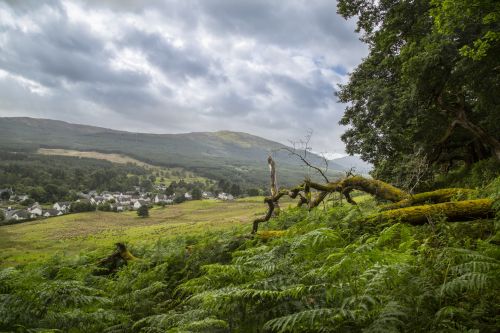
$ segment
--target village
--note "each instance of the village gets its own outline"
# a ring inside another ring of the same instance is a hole
[[[30,202],[30,197],[26,194],[17,194],[11,189],[0,189],[1,206],[0,213],[3,217],[3,221],[0,217],[0,223],[14,223],[18,221],[23,221],[60,216],[66,214],[97,210],[113,212],[120,212],[137,210],[143,206],[150,208],[155,205],[162,206],[178,204],[190,200],[217,200],[228,201],[235,199],[233,195],[224,192],[218,193],[214,193],[206,191],[194,190],[190,192],[180,193],[176,193],[169,195],[160,193],[165,191],[164,185],[154,185],[154,192],[145,192],[138,186],[134,187],[134,191],[118,192],[103,191],[99,193],[98,191],[92,190],[87,193],[81,192],[77,193],[78,199],[74,201],[66,201],[56,202],[51,205],[34,202],[27,206],[26,208],[22,207],[23,203]]]

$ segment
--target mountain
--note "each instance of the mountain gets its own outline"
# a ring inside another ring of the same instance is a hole
[[[370,171],[371,171],[373,167],[371,164],[364,161],[360,158],[356,156],[344,156],[346,157],[338,158],[334,159],[333,162],[337,165],[341,167],[342,169],[347,170],[353,168],[356,173],[366,174]]]
[[[36,152],[40,148],[61,148],[85,151],[95,151],[111,153],[121,153],[151,164],[173,167],[183,167],[206,177],[214,179],[226,179],[248,185],[265,185],[268,181],[267,157],[269,153],[287,147],[279,143],[246,133],[226,131],[212,132],[200,132],[177,134],[156,134],[127,132],[92,126],[73,124],[62,121],[21,117],[2,117],[0,121],[0,150]],[[293,185],[308,175],[308,171],[301,165],[300,161],[281,150],[272,154],[278,166],[278,177],[281,185]],[[334,161],[329,165],[331,177],[338,176],[344,167]],[[311,162],[321,165],[322,161],[318,155],[309,154]]]

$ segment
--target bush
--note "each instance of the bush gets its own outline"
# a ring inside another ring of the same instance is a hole
[[[73,202],[70,206],[70,212],[74,213],[90,211],[94,211],[96,210],[96,206],[91,204],[89,201],[81,201],[79,202]]]
[[[179,204],[185,201],[186,201],[186,199],[184,195],[179,195],[175,197],[174,202],[174,203]]]
[[[198,187],[194,187],[196,188],[193,188],[191,195],[192,195],[192,199],[195,200],[201,200],[202,198],[202,192]]]
[[[106,202],[104,203],[102,203],[97,206],[97,210],[102,211],[108,212],[112,210],[111,207],[110,203]]]
[[[147,205],[142,205],[137,211],[137,215],[140,217],[144,218],[149,216],[149,209]]]

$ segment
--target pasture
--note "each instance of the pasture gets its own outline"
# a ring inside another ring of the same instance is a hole
[[[191,201],[176,205],[150,209],[150,218],[141,218],[137,216],[135,211],[121,213],[105,212],[100,211],[80,213],[5,226],[0,227],[0,266],[11,266],[45,260],[55,255],[71,256],[79,254],[83,255],[95,251],[99,253],[108,253],[114,248],[113,244],[117,242],[124,242],[139,246],[150,244],[160,239],[166,239],[182,235],[193,235],[238,229],[250,229],[251,222],[256,216],[264,213],[266,207],[262,202],[261,198],[250,198],[227,202],[213,200]]]

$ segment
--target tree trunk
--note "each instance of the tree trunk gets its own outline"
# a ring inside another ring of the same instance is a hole
[[[473,123],[467,118],[466,113],[464,108],[460,108],[457,113],[457,121],[459,125],[468,131],[476,137],[485,147],[489,147],[492,151],[493,155],[496,159],[500,161],[500,141],[495,138],[488,133],[481,127]]]
[[[461,196],[465,196],[476,193],[477,191],[472,189],[458,188],[446,188],[429,192],[425,192],[413,195],[405,199],[392,204],[389,204],[381,207],[381,210],[390,210],[402,208],[412,206],[419,204],[423,204],[427,202],[436,203],[441,203],[450,201],[454,198]]]
[[[457,124],[472,134],[476,138],[486,147],[490,149],[493,156],[500,161],[500,141],[496,138],[488,133],[481,127],[470,121],[467,116],[467,109],[468,107],[465,101],[465,97],[463,94],[459,95],[458,102],[450,106],[446,104],[441,94],[436,97],[436,102],[443,112],[449,116],[452,116],[454,119],[446,133],[444,140],[446,141],[453,131],[453,130]]]
[[[98,265],[99,269],[93,273],[96,275],[108,275],[114,273],[121,267],[128,264],[126,262],[136,259],[128,250],[123,243],[116,243],[116,251],[109,256],[99,261]]]
[[[391,220],[396,222],[409,223],[415,225],[421,225],[429,222],[433,216],[445,215],[448,221],[463,221],[480,218],[486,218],[494,214],[492,207],[493,201],[490,199],[478,199],[476,200],[470,200],[453,202],[449,202],[427,205],[415,206],[392,210],[384,211],[367,217],[363,222],[372,223],[377,223],[386,222]]]
[[[268,163],[270,171],[270,185],[271,197],[275,197],[278,195],[277,174],[276,169],[276,165],[274,161],[270,155],[269,155],[268,159]],[[280,209],[279,203],[278,201],[274,201],[274,213],[275,215],[279,215]]]

